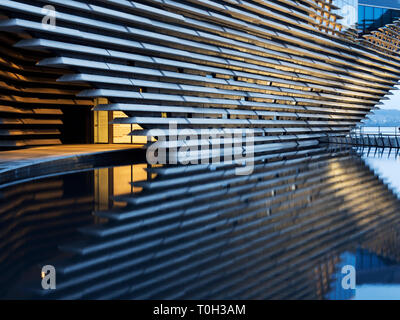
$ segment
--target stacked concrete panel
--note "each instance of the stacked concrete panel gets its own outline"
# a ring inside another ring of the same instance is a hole
[[[316,144],[320,137],[328,135],[344,135],[373,109],[396,83],[400,76],[399,60],[353,42],[337,31],[339,27],[337,23],[326,25],[326,19],[333,22],[338,19],[332,12],[330,1],[251,0],[243,1],[229,0],[201,1],[148,0],[139,2],[117,0],[67,1],[55,0],[39,1],[5,0],[0,3],[0,9],[6,18],[0,24],[1,30],[9,32],[23,32],[30,37],[17,43],[15,47],[33,50],[45,50],[51,56],[38,61],[38,66],[68,69],[75,72],[58,78],[60,83],[89,83],[92,89],[81,91],[77,96],[88,98],[107,98],[108,104],[96,106],[95,110],[124,111],[129,117],[114,120],[118,123],[138,123],[144,130],[131,134],[145,134],[148,129],[165,127],[173,121],[181,128],[251,128],[255,130],[255,143],[262,146],[256,150],[265,151],[272,143],[284,146]],[[42,10],[47,4],[56,8],[55,25],[48,24],[49,9]]]
[[[0,149],[40,145],[62,144],[63,108],[87,108],[93,104],[89,99],[76,99],[76,95],[83,87],[82,86],[59,84],[56,79],[69,71],[36,66],[37,60],[46,57],[45,53],[33,52],[12,47],[15,43],[21,40],[19,36],[7,33],[0,33],[0,60]]]

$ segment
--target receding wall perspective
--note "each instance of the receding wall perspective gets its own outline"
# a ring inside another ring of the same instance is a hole
[[[63,104],[93,104],[95,113],[83,113],[74,118],[87,117],[91,127],[92,141],[100,143],[135,143],[134,136],[145,135],[148,129],[166,127],[172,120],[181,128],[251,128],[255,130],[256,144],[267,150],[270,144],[306,145],[317,144],[319,137],[344,135],[371,111],[397,82],[400,76],[399,57],[370,46],[350,35],[340,23],[337,7],[330,1],[176,1],[37,1],[1,1],[0,6],[2,17],[0,24],[1,31],[24,36],[8,46],[14,50],[28,50],[31,63],[39,73],[42,68],[52,71],[52,87],[58,88],[59,100],[53,102],[51,114],[76,108],[70,106],[60,109]],[[59,116],[52,120],[51,139],[57,139]],[[66,142],[85,133],[66,130]],[[107,126],[107,121],[124,126]],[[16,91],[32,96],[20,87]],[[50,89],[41,88],[41,92],[50,93]]]
[[[87,88],[87,84],[64,84],[56,81],[59,77],[71,71],[44,67],[39,67],[35,64],[49,54],[42,51],[34,51],[16,48],[15,44],[28,36],[24,34],[13,34],[6,32],[0,32],[0,145],[0,149],[41,145],[50,145],[66,143],[90,143],[88,135],[90,128],[90,109],[93,105],[92,99],[76,97],[81,90]]]

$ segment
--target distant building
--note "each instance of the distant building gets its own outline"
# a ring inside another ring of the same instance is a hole
[[[398,18],[400,18],[400,0],[334,0],[333,4],[338,8],[336,12],[343,18],[340,22],[344,26],[348,28],[355,28],[358,24],[358,30],[363,34],[376,30],[381,27],[392,22]]]
[[[367,33],[385,25],[391,23],[398,18],[400,18],[400,0],[358,0],[358,28],[361,33]]]
[[[333,4],[337,7],[338,7],[337,13],[343,18],[340,22],[344,27],[349,28],[355,28],[358,21],[358,0],[334,0]]]

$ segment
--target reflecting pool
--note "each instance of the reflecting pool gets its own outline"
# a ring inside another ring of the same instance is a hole
[[[398,161],[396,155],[389,159],[363,150],[328,147],[311,148],[270,153],[258,158],[251,175],[236,175],[235,167],[229,164],[156,167],[141,163],[105,168],[36,180],[0,189],[0,298],[68,299],[379,299],[385,294],[400,299],[399,244],[400,218],[396,179]],[[46,264],[56,268],[56,290],[42,289],[41,270]],[[356,288],[352,287],[347,272],[351,266],[356,274]]]

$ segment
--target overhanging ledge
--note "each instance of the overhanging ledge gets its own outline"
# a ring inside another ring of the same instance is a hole
[[[82,145],[69,145],[47,146],[0,152],[0,187],[18,183],[35,178],[35,179],[58,174],[62,174],[93,169],[97,167],[108,166],[117,163],[120,165],[145,162],[145,152],[142,148],[142,145],[122,144],[86,144]]]

